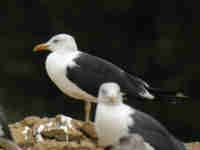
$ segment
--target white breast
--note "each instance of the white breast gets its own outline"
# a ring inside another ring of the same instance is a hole
[[[128,134],[128,126],[133,124],[134,123],[130,116],[131,113],[135,113],[134,112],[129,106],[122,104],[114,106],[112,105],[113,106],[102,104],[98,104],[96,112],[95,121],[96,130],[98,138],[98,141],[100,145],[105,146],[111,145],[117,143],[121,137],[129,135]]]
[[[78,50],[77,52],[69,53],[69,54],[62,52],[56,51],[52,53],[47,57],[46,62],[45,64],[47,73],[52,81],[54,82],[61,91],[70,96],[72,96],[71,94],[73,91],[73,87],[75,86],[71,81],[66,78],[67,70],[67,66],[68,66],[72,67],[76,65],[73,61],[73,59],[79,54]]]

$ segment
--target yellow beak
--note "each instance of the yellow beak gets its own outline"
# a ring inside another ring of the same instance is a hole
[[[35,51],[40,51],[49,49],[49,46],[47,44],[43,43],[42,44],[36,45],[33,50],[33,51],[37,52]]]

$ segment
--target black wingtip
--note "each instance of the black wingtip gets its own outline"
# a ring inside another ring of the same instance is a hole
[[[191,102],[191,98],[189,97],[183,96],[185,97],[181,96],[173,96],[161,95],[157,95],[155,98],[156,101],[168,103],[175,104],[186,103]]]
[[[186,103],[191,101],[192,99],[191,97],[187,96],[186,96],[181,92],[179,91],[181,90],[166,90],[158,88],[156,88],[148,87],[148,91],[155,95],[155,100],[161,101],[162,102],[166,102],[175,104],[180,103]]]
[[[177,95],[177,93],[180,93],[180,90],[168,90],[157,88],[150,87],[146,87],[148,90],[149,91],[154,94],[157,95],[155,94],[169,95]]]

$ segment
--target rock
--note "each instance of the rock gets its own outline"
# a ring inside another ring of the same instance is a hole
[[[58,142],[54,140],[47,140],[45,141],[44,141],[40,143],[35,144],[31,150],[64,150],[64,148],[66,144],[65,142]]]
[[[69,150],[79,150],[80,148],[80,144],[79,144],[76,142],[71,142],[67,144],[64,148],[64,149]]]
[[[49,129],[44,129],[41,133],[43,137],[47,137],[51,139],[54,138],[59,141],[66,141],[68,137],[67,136],[67,135],[64,131],[63,129],[53,128]]]
[[[27,117],[23,120],[9,126],[10,128],[15,141],[18,145],[24,149],[35,150],[90,150],[94,150],[99,147],[96,145],[97,141],[93,123],[85,123],[81,121],[72,119],[72,118],[62,115],[58,115],[54,118],[41,118],[34,116]]]
[[[40,118],[36,116],[31,116],[26,118],[22,121],[25,125],[30,126],[32,127],[35,123],[36,124],[40,119]]]
[[[96,148],[95,143],[90,142],[92,141],[82,140],[80,143],[80,147],[84,149],[88,149],[91,150]]]
[[[30,147],[28,146],[33,145],[33,140],[32,129],[29,127],[28,126],[24,126],[24,124],[16,123],[17,124],[10,125],[12,135],[16,143],[21,146],[26,147]]]
[[[97,139],[97,137],[94,125],[92,122],[87,122],[89,123],[83,123],[82,127],[81,127],[84,132],[89,136],[92,138]]]

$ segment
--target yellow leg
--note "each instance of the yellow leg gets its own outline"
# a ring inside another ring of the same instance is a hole
[[[90,121],[90,115],[91,107],[91,103],[90,102],[86,102],[85,105],[85,121],[88,122]]]

